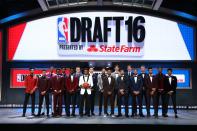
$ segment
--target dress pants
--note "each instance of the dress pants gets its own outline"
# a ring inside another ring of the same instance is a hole
[[[48,116],[49,114],[49,94],[47,93],[44,95],[39,94],[39,102],[38,115],[42,114],[41,113],[42,105],[45,104],[46,104],[47,114]],[[44,101],[45,103],[42,102]],[[43,100],[45,99],[45,101]]]
[[[161,97],[162,107],[162,115],[164,115],[166,111],[166,94],[163,90],[162,92],[156,92],[155,101],[155,115],[158,116],[158,111],[159,101]]]
[[[165,114],[169,113],[168,112],[168,108],[169,100],[171,98],[173,106],[174,112],[176,114],[177,114],[176,101],[176,92],[173,92],[172,95],[166,94],[166,101]]]
[[[110,100],[111,110],[111,114],[114,114],[114,94],[113,93],[110,95],[109,95],[106,93],[104,93],[104,114],[108,114],[107,112],[108,102],[109,98]]]
[[[26,114],[26,110],[29,99],[30,95],[31,97],[31,105],[32,103],[31,110],[32,114],[34,114],[35,110],[35,91],[33,94],[27,93],[25,93],[25,98],[23,106],[23,114]]]
[[[53,98],[54,102],[53,100],[54,104],[54,116],[60,115],[61,117],[62,113],[62,93],[57,94],[55,93],[53,94]]]
[[[69,115],[70,115],[70,105],[72,105],[72,115],[76,114],[75,113],[76,97],[76,94],[77,96],[76,92],[71,93],[67,92],[66,96],[67,94],[67,98],[66,101],[67,99],[66,104],[66,114]]]
[[[128,115],[128,94],[126,93],[123,95],[122,96],[119,92],[118,94],[118,102],[119,100],[118,107],[118,113],[120,116],[121,112],[121,107],[122,103],[121,105],[122,102],[121,101],[123,97],[124,99],[125,113],[125,115]]]
[[[142,115],[143,114],[142,109],[142,98],[141,94],[136,95],[132,94],[132,115],[136,114],[137,116],[137,104],[138,102],[139,110],[139,115]]]

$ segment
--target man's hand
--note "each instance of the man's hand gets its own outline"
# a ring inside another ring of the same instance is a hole
[[[173,91],[169,91],[168,94],[171,95],[172,95]]]
[[[152,96],[153,96],[155,91],[151,91],[150,94]]]
[[[109,91],[108,90],[108,95],[111,95],[113,93]]]
[[[99,91],[104,92],[104,90],[102,89]]]
[[[40,95],[45,95],[46,91],[44,91],[40,93],[42,94]]]

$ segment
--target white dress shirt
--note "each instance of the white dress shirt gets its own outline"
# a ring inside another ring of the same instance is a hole
[[[172,79],[169,75],[169,82],[171,86]]]
[[[111,83],[111,77],[109,75],[108,78],[109,86]]]
[[[134,77],[134,80],[136,84],[137,82],[137,77],[138,76]]]
[[[73,82],[73,75],[71,75],[71,82]]]

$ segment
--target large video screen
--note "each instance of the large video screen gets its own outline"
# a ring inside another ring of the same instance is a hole
[[[177,78],[178,84],[177,82],[178,89],[190,89],[192,88],[191,81],[191,74],[190,69],[175,69],[177,68],[173,69],[173,76],[174,74]],[[11,78],[10,80],[11,86],[9,87],[14,88],[24,88],[24,80],[25,76],[29,74],[29,70],[27,69],[16,68],[12,68],[11,71]],[[36,75],[40,75],[42,71],[42,69],[36,69],[35,72]],[[153,68],[153,73],[155,74],[157,73],[157,69],[155,68]],[[163,72],[165,74],[167,74],[167,69],[164,69]],[[69,70],[66,70],[66,74],[69,74]],[[96,73],[100,73],[100,71],[97,71],[95,70]],[[139,72],[140,74],[140,71]]]
[[[72,13],[48,17],[12,26],[8,30],[8,61],[32,60],[30,61],[39,60],[45,61],[52,60],[56,61],[67,60],[124,60],[147,61],[191,61],[195,59],[194,40],[194,28],[177,22],[151,16],[131,13],[115,12],[83,12],[79,13]]]

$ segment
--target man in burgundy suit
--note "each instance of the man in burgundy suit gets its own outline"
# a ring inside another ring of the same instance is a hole
[[[67,99],[66,104],[66,114],[69,118],[70,114],[70,106],[72,103],[72,114],[71,114],[74,118],[75,114],[75,110],[76,100],[76,95],[78,86],[78,82],[79,82],[78,78],[75,74],[74,76],[74,70],[72,67],[70,70],[70,75],[68,77],[64,78],[65,84],[64,88],[66,88],[66,91],[67,95],[66,93],[67,98],[66,101]]]
[[[43,70],[42,72],[42,76],[39,77],[38,80],[37,86],[39,91],[39,107],[37,116],[40,116],[41,115],[41,111],[44,97],[45,99],[47,112],[47,116],[49,116],[49,78],[47,78],[46,74],[46,70]]]
[[[56,69],[56,75],[52,77],[52,87],[53,93],[54,99],[53,97],[54,108],[54,112],[53,116],[55,117],[57,116],[61,116],[62,114],[62,97],[63,93],[62,95],[63,91],[63,78],[61,74],[60,73],[60,69]]]
[[[30,73],[30,74],[25,77],[25,82],[24,80],[25,86],[25,98],[23,108],[23,113],[22,117],[25,117],[27,104],[28,104],[29,98],[31,95],[32,104],[32,108],[31,106],[32,110],[32,114],[34,117],[35,113],[34,115],[35,109],[35,92],[37,88],[37,76],[34,75],[34,69],[32,68],[29,69]]]
[[[155,110],[155,115],[154,113],[155,118],[158,118],[158,109],[160,97],[161,97],[162,105],[162,116],[165,117],[166,117],[165,110],[166,105],[165,104],[165,95],[166,97],[165,86],[166,77],[162,72],[163,70],[160,66],[158,69],[158,73],[155,77],[155,80],[156,84],[155,82],[156,91]]]
[[[147,117],[150,117],[151,116],[150,111],[150,107],[151,99],[152,97],[154,108],[154,112],[155,110],[155,94],[156,90],[155,83],[155,76],[153,75],[153,71],[152,67],[149,67],[148,70],[148,75],[145,79],[145,87],[147,100],[146,103],[147,101],[146,105],[147,113]]]

